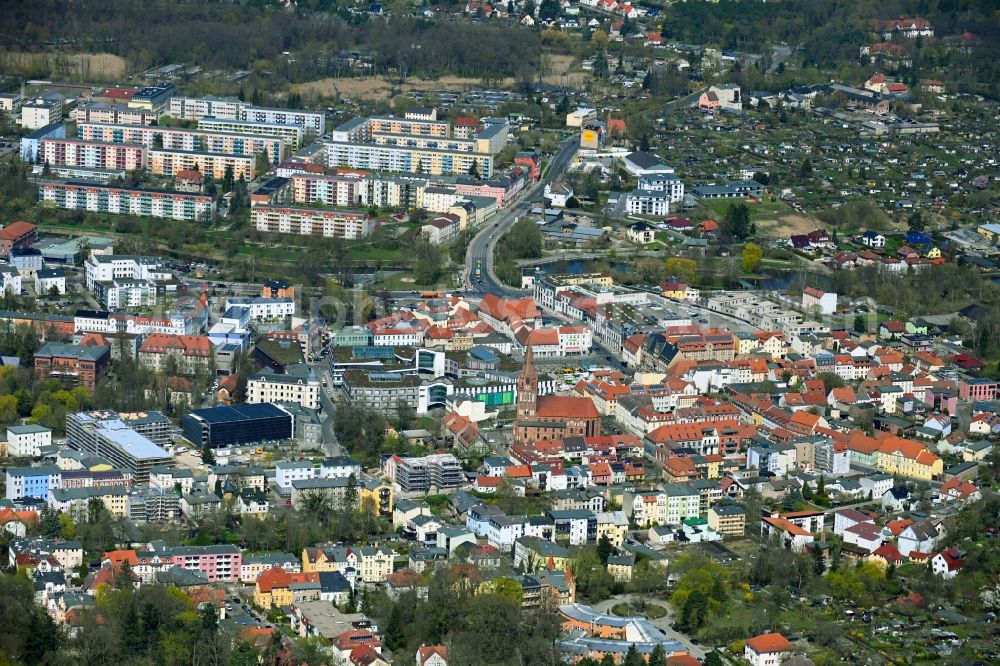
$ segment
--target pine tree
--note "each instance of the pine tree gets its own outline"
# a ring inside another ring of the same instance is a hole
[[[815,546],[812,550],[814,559],[814,570],[817,576],[822,576],[826,570],[826,563],[821,549]]]
[[[214,465],[216,462],[213,451],[209,445],[205,444],[202,448],[201,453],[202,460],[205,465]]]
[[[400,609],[398,605],[393,605],[386,625],[384,637],[387,646],[392,650],[396,650],[404,646],[406,642],[406,638]]]
[[[639,653],[634,643],[630,645],[622,662],[622,666],[644,666],[644,662],[643,658]]]
[[[596,547],[598,556],[602,564],[606,565],[610,556],[614,553],[615,548],[610,542],[606,534],[603,534],[598,541]]]
[[[666,666],[666,654],[662,644],[657,644],[650,654],[648,661],[648,666]]]

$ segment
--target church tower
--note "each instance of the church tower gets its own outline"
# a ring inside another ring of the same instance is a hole
[[[535,415],[538,395],[538,375],[533,363],[533,356],[532,347],[528,345],[523,366],[518,377],[516,403],[516,424],[520,425],[522,421],[531,421]]]

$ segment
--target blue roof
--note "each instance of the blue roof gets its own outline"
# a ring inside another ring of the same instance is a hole
[[[906,242],[910,244],[929,244],[933,242],[929,236],[919,231],[909,231],[905,236]]]

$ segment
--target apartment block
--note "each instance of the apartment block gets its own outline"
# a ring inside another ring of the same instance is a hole
[[[326,161],[328,167],[344,167],[377,171],[406,172],[434,175],[445,175],[459,173],[467,173],[476,169],[481,177],[488,178],[492,176],[494,163],[493,155],[469,152],[462,152],[430,148],[416,148],[403,145],[398,146],[354,143],[340,143],[332,142],[326,144]]]
[[[47,501],[49,490],[60,487],[62,470],[55,466],[42,466],[38,467],[6,467],[5,499],[13,501],[28,497]]]
[[[138,171],[145,169],[147,156],[145,147],[140,145],[132,145],[61,138],[51,138],[41,140],[37,161],[52,165],[59,165],[100,169],[120,169]]]
[[[199,120],[205,117],[211,117],[222,119],[239,120],[242,109],[251,105],[234,97],[219,97],[207,95],[202,97],[175,96],[171,98],[169,106],[169,116],[176,118],[194,120]]]
[[[154,466],[173,462],[172,456],[140,430],[146,431],[150,435],[155,436],[142,421],[125,421],[114,412],[106,411],[80,412],[67,415],[66,422],[67,442],[72,449],[96,455],[106,459],[117,468],[133,472],[135,483],[148,483],[151,471]],[[135,428],[130,427],[129,423],[136,424]]]
[[[248,182],[256,178],[255,156],[199,152],[192,151],[154,148],[149,153],[149,168],[151,174],[175,177],[181,172],[193,170],[211,176],[217,180],[222,180],[225,176],[227,169],[232,169],[234,180],[244,179]]]
[[[341,238],[347,240],[353,240],[365,237],[373,231],[377,222],[364,211],[313,209],[302,207],[258,205],[251,210],[251,222],[258,231],[287,234],[319,236],[327,238]]]
[[[291,196],[294,202],[307,205],[318,202],[326,206],[352,207],[356,206],[413,207],[418,205],[427,183],[426,179],[416,177],[410,178],[346,172],[331,175],[304,173],[293,174],[290,179]]]
[[[40,455],[41,449],[51,445],[52,437],[51,429],[39,425],[30,424],[26,425],[12,425],[7,427],[7,455],[14,457],[36,457]]]
[[[292,148],[299,148],[303,143],[306,131],[303,127],[296,125],[290,125],[211,117],[202,117],[198,123],[198,129],[225,133],[246,134],[260,136],[277,136],[285,139],[287,145]]]
[[[425,492],[433,488],[440,490],[460,487],[464,482],[464,476],[461,465],[452,454],[436,454],[416,458],[408,457],[399,459],[396,464],[395,480],[403,492]]]
[[[125,104],[110,104],[98,102],[88,102],[77,107],[73,113],[73,117],[77,123],[81,122],[132,125],[151,125],[157,120],[158,115],[152,111],[144,109],[130,108]]]
[[[392,117],[378,117],[356,118],[341,125],[331,132],[330,141],[326,143],[327,166],[340,166],[360,169],[438,175],[477,173],[482,178],[489,178],[493,175],[494,157],[506,144],[509,126],[506,120],[484,120],[482,128],[469,138],[460,138],[454,135],[448,123],[420,115],[407,114],[406,118]]]
[[[721,504],[710,507],[708,511],[707,518],[708,526],[713,530],[721,534],[731,536],[743,536],[745,532],[745,526],[746,518],[745,513],[742,507],[734,504]]]
[[[40,201],[53,203],[58,208],[115,214],[129,214],[189,221],[209,220],[214,218],[216,210],[214,198],[207,195],[112,185],[105,185],[79,181],[44,181],[39,184]]]
[[[26,129],[39,129],[62,121],[64,112],[63,98],[56,94],[26,100],[21,104],[21,126]]]
[[[136,109],[144,109],[156,113],[157,116],[164,115],[168,109],[169,101],[176,92],[176,87],[170,83],[162,83],[142,88],[131,97],[128,102],[128,107]]]
[[[321,112],[311,112],[300,110],[246,106],[240,110],[239,119],[251,122],[303,127],[305,130],[322,135],[325,131],[325,114]]]
[[[222,133],[205,130],[161,127],[156,126],[114,125],[95,123],[79,123],[77,133],[80,139],[118,143],[140,144],[150,148],[247,156],[255,156],[265,152],[273,163],[281,162],[285,155],[285,140],[277,136],[256,136],[245,134]]]
[[[169,548],[165,554],[172,559],[174,565],[193,571],[197,571],[205,575],[209,582],[223,581],[228,582],[238,582],[241,571],[242,552],[236,545],[212,545],[208,546],[184,546]]]

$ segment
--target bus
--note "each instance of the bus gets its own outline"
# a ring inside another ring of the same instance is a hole
[[[482,273],[481,265],[481,261],[477,259],[475,266],[475,276],[477,279],[481,277]]]
[[[420,291],[420,297],[425,299],[436,298],[441,298],[441,292],[437,291]]]

